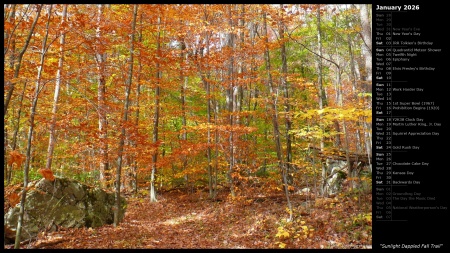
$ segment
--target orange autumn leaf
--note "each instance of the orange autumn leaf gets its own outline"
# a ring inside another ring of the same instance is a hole
[[[39,172],[44,178],[50,181],[54,181],[55,179],[55,178],[51,170],[49,169],[40,169]]]
[[[14,150],[9,153],[8,161],[7,161],[9,166],[10,166],[15,163],[17,165],[16,169],[20,168],[23,162],[26,158],[25,155],[24,155],[20,153],[16,150]]]
[[[10,203],[11,206],[14,206],[20,202],[20,198],[18,194],[16,193],[11,193],[8,197],[8,199]]]

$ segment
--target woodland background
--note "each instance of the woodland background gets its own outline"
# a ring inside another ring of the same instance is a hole
[[[278,195],[276,216],[265,234],[273,234],[268,243],[253,247],[323,247],[309,240],[314,237],[303,226],[318,231],[317,218],[298,219],[302,212],[298,207],[306,198],[298,198],[302,188],[310,200],[322,199],[315,211],[351,212],[339,230],[334,222],[329,233],[350,235],[348,241],[325,247],[345,247],[359,240],[371,244],[371,200],[372,86],[371,5],[321,5],[299,4],[252,5],[120,5],[4,4],[4,187],[20,183],[26,188],[29,181],[52,176],[72,178],[126,195],[138,207],[166,209],[151,204],[189,200],[219,200],[245,206],[263,197]],[[328,196],[325,184],[330,172],[325,160],[338,158],[348,163],[348,174],[341,193],[335,196]],[[353,166],[352,157],[367,157],[365,170]],[[143,243],[142,247],[167,247],[162,245]],[[108,247],[126,247],[122,245],[96,244]],[[215,247],[234,247],[228,243]],[[321,219],[339,219],[335,216]]]

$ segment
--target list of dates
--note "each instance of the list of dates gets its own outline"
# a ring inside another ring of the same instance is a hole
[[[374,128],[373,145],[374,149],[373,158],[373,204],[374,230],[384,231],[393,237],[374,238],[374,248],[387,248],[402,244],[410,248],[445,247],[444,236],[437,234],[431,238],[424,236],[423,232],[430,233],[439,230],[436,225],[448,220],[448,182],[450,178],[446,177],[450,162],[450,156],[447,152],[449,143],[447,142],[448,130],[447,120],[449,99],[448,90],[449,83],[445,75],[450,72],[446,65],[447,49],[441,34],[446,31],[436,21],[429,18],[438,15],[433,5],[373,5],[373,122]]]

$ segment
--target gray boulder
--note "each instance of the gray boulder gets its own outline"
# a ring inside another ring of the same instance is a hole
[[[35,236],[42,231],[54,231],[59,227],[73,228],[86,227],[98,227],[107,224],[112,224],[114,219],[115,197],[114,193],[109,193],[99,188],[86,185],[74,180],[55,177],[54,182],[44,179],[30,183],[31,188],[27,193],[21,239],[25,240]],[[5,213],[4,220],[4,225],[13,231],[16,230],[20,207],[20,203]],[[121,197],[120,221],[123,219],[126,207],[126,200]]]
[[[347,162],[338,160],[327,159],[326,163],[327,173],[328,174],[324,181],[323,189],[323,193],[327,196],[333,195],[338,193],[341,189],[342,183],[346,178],[347,177],[348,169]]]

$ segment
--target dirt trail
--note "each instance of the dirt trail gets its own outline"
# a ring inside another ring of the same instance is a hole
[[[257,200],[251,199],[236,201],[228,201],[225,196],[221,196],[224,201],[210,201],[206,199],[204,193],[189,194],[173,192],[163,194],[157,203],[149,203],[148,198],[128,198],[129,201],[125,218],[119,227],[115,228],[111,225],[96,228],[64,229],[50,233],[41,233],[36,240],[23,245],[23,248],[76,248],[80,249],[89,248],[279,248],[279,242],[285,243],[287,248],[321,248],[325,247],[340,248],[360,248],[363,242],[337,243],[334,237],[343,237],[331,229],[326,229],[326,221],[331,218],[331,211],[311,213],[306,216],[296,217],[298,222],[300,218],[311,227],[315,227],[316,235],[311,235],[305,239],[299,237],[295,238],[291,231],[290,238],[282,240],[276,236],[279,228],[287,217],[286,206],[282,198],[265,198]],[[293,197],[294,206],[299,206],[303,201],[299,198]]]

